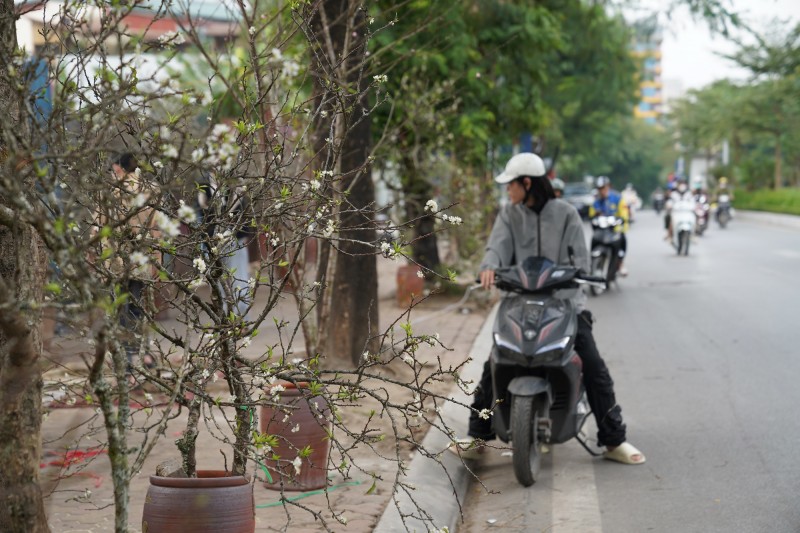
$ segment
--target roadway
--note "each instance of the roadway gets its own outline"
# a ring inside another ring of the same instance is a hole
[[[596,317],[595,336],[616,383],[617,398],[628,426],[628,439],[648,456],[646,465],[628,466],[589,456],[575,441],[554,447],[543,462],[541,479],[531,488],[520,487],[513,475],[509,450],[492,449],[473,466],[482,483],[471,482],[464,507],[464,519],[455,530],[459,533],[476,533],[492,529],[505,532],[591,533],[688,532],[800,532],[800,418],[796,410],[800,402],[800,351],[797,347],[800,258],[800,231],[736,219],[723,231],[713,222],[706,235],[693,241],[689,257],[678,257],[663,239],[662,218],[645,210],[629,230],[629,276],[609,292],[588,301]]]

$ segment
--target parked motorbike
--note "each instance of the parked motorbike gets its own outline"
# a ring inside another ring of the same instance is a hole
[[[724,229],[732,217],[732,208],[729,194],[719,194],[716,207],[716,218],[720,227]]]
[[[615,229],[625,222],[621,218],[614,216],[601,216],[593,217],[592,222],[593,230],[591,248],[591,275],[605,280],[607,285],[615,281],[619,265],[621,261],[619,254],[622,244],[622,234]],[[606,290],[601,287],[590,286],[591,293],[596,296]]]
[[[691,237],[694,231],[696,222],[695,209],[695,203],[693,198],[688,198],[690,199],[673,202],[671,209],[671,219],[673,239],[672,245],[676,250],[678,255],[688,256]]]
[[[694,231],[697,236],[702,236],[705,230],[707,229],[709,221],[709,213],[710,207],[707,198],[704,194],[695,195],[695,206],[694,211],[696,219],[695,229]]]
[[[502,442],[512,442],[514,475],[523,486],[531,486],[538,479],[541,463],[541,445],[562,443],[576,437],[586,449],[590,450],[579,434],[590,411],[582,380],[582,363],[574,348],[579,317],[572,298],[583,282],[602,286],[604,280],[584,275],[577,267],[557,265],[544,257],[529,257],[520,265],[497,269],[496,274],[496,287],[514,293],[501,301],[493,331],[494,342],[490,358],[494,397],[497,407],[493,414],[493,429]]]

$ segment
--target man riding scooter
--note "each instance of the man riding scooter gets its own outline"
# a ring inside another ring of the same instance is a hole
[[[619,252],[619,262],[617,270],[618,274],[624,277],[629,274],[624,264],[624,259],[627,253],[627,243],[626,234],[628,227],[628,218],[629,214],[627,206],[625,202],[617,191],[611,190],[611,182],[609,178],[605,176],[599,176],[596,180],[597,198],[589,211],[589,218],[591,219],[597,216],[615,216],[622,220],[622,224],[617,226],[616,231],[621,232],[621,240]]]

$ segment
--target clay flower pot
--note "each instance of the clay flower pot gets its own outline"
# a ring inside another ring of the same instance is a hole
[[[255,506],[252,485],[245,476],[233,476],[224,471],[209,471],[197,470],[197,478],[181,478],[150,476],[150,484],[145,501],[142,524],[142,533],[171,533],[180,532],[203,533],[253,533],[255,529]]]
[[[324,398],[311,396],[304,383],[300,383],[298,388],[294,383],[282,382],[283,389],[275,399],[275,403],[281,404],[285,409],[262,405],[260,415],[260,432],[278,436],[279,444],[272,451],[264,462],[270,477],[264,485],[268,488],[279,490],[302,491],[319,489],[327,486],[327,466],[330,448],[328,433],[333,425],[328,418],[329,410]],[[308,446],[313,450],[310,456],[299,459],[299,473],[295,463],[299,451]]]

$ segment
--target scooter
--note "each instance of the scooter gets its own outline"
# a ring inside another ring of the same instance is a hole
[[[732,216],[732,209],[729,195],[724,193],[719,195],[717,202],[716,213],[716,219],[721,228],[725,229]]]
[[[696,220],[695,230],[694,231],[697,236],[702,236],[705,230],[707,229],[709,221],[709,206],[707,198],[704,194],[695,195],[695,209],[694,209]]]
[[[540,475],[542,444],[563,443],[575,437],[591,453],[580,432],[590,410],[582,382],[582,363],[574,348],[579,317],[572,300],[581,283],[604,285],[604,280],[584,275],[577,267],[557,265],[544,257],[529,257],[520,265],[497,269],[495,283],[498,288],[514,293],[501,301],[493,331],[494,342],[490,358],[494,396],[496,407],[493,413],[493,428],[499,439],[512,444],[514,474],[519,483],[526,487],[532,485]]]
[[[606,286],[615,281],[621,259],[619,255],[622,243],[622,234],[616,231],[617,227],[624,223],[623,219],[613,216],[601,216],[593,217],[592,222],[593,230],[591,248],[591,275],[606,280]],[[590,292],[594,297],[606,290],[601,287],[590,286]]]
[[[673,203],[671,207],[671,219],[673,239],[672,243],[678,255],[688,256],[691,237],[694,231],[696,220],[694,198],[682,200]]]
[[[665,197],[663,193],[658,192],[653,195],[652,205],[654,210],[655,210],[656,214],[660,214],[660,212],[664,209],[665,203]]]

